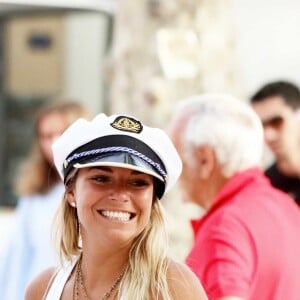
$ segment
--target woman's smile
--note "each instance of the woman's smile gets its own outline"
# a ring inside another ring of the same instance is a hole
[[[98,210],[98,213],[102,216],[106,218],[111,220],[115,220],[125,222],[127,222],[134,218],[136,215],[136,214],[128,212],[123,211],[109,210]]]

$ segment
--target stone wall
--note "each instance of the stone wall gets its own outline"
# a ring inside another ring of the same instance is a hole
[[[166,128],[173,108],[177,101],[182,98],[196,93],[209,92],[227,92],[233,94],[240,94],[235,54],[235,41],[233,0],[163,0],[122,0],[117,2],[117,7],[115,15],[113,46],[108,77],[110,112],[115,113],[127,113],[139,117],[147,124]],[[176,255],[183,260],[192,242],[192,235],[188,220],[191,214],[201,213],[197,208],[184,205],[182,201],[178,187],[163,200],[170,218],[168,228],[171,238],[171,245]]]
[[[128,112],[142,118],[149,124],[163,126],[167,123],[171,109],[177,100],[189,95],[208,91],[221,92],[239,93],[237,70],[235,58],[235,37],[233,11],[233,0],[224,1],[220,0],[163,0],[123,0],[118,2],[115,16],[114,33],[110,79],[110,112]]]

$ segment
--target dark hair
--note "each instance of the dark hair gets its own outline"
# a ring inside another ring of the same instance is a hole
[[[294,84],[290,82],[284,81],[277,81],[266,84],[257,91],[250,99],[251,103],[255,103],[263,101],[267,98],[276,96],[280,96],[283,98],[287,105],[288,105],[294,109],[298,109],[300,106],[300,91],[298,87]]]

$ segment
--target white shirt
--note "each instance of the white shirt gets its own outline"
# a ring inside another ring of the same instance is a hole
[[[44,295],[43,300],[60,300],[64,287],[77,261],[78,260],[74,260],[74,261],[67,264],[63,267],[59,269],[54,278],[52,282],[50,282],[50,286],[49,286],[45,296]]]
[[[24,293],[27,285],[38,273],[47,268],[53,266],[58,265],[59,260],[55,253],[54,245],[51,237],[51,233],[53,218],[62,199],[64,190],[63,184],[61,182],[46,194],[33,195],[33,196],[20,198],[16,210],[14,229],[12,230],[6,246],[1,254],[0,265],[0,300],[19,300],[24,299]]]

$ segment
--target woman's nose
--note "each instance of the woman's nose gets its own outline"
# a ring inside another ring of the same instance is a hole
[[[128,190],[124,184],[115,184],[113,188],[110,197],[111,195],[111,200],[120,201],[121,201],[125,202],[130,200],[130,194]]]

